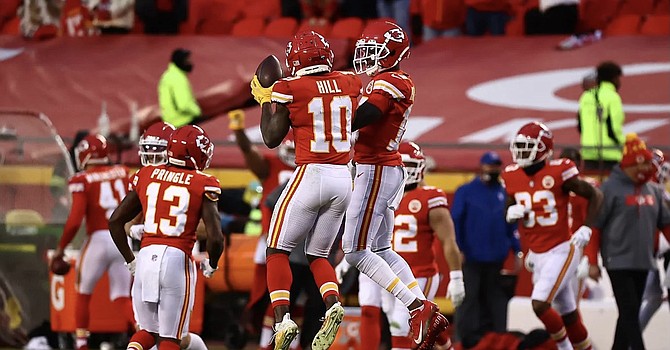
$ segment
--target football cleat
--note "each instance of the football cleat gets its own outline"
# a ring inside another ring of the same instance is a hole
[[[326,350],[331,346],[335,339],[344,315],[344,309],[338,301],[326,311],[322,327],[315,336],[312,343],[312,350]]]
[[[294,321],[290,319],[290,314],[285,314],[281,323],[275,325],[274,344],[275,342],[274,350],[285,350],[289,349],[291,343],[296,336],[299,332],[298,326]]]
[[[439,342],[441,342],[441,345],[447,345],[449,342],[447,349],[451,347],[450,341],[446,330],[449,324],[449,323],[445,316],[438,312],[436,312],[429,327],[426,335],[422,343],[419,345],[418,350],[433,350],[435,345]],[[446,339],[442,339],[445,337],[446,335]]]
[[[410,311],[410,332],[415,343],[418,345],[422,343],[427,333],[434,315],[440,310],[437,305],[427,300],[422,300],[422,306],[416,309]]]

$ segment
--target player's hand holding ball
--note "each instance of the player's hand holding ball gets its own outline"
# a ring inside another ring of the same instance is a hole
[[[251,90],[255,100],[261,105],[265,103],[271,102],[272,87],[265,88],[261,86],[257,76],[255,74],[251,82]]]
[[[57,275],[66,275],[69,271],[71,267],[70,263],[64,259],[64,253],[60,250],[56,250],[56,251],[52,258],[50,262],[50,268],[51,272]]]
[[[506,213],[506,220],[508,223],[512,223],[515,221],[524,217],[526,210],[525,206],[521,204],[515,204],[510,206],[509,206]]]
[[[457,270],[450,272],[450,280],[447,289],[447,296],[451,301],[455,308],[461,305],[465,297],[465,289],[462,271]]]
[[[589,243],[592,232],[592,229],[587,226],[580,226],[574,233],[571,238],[571,244],[576,247],[582,249]]]
[[[218,270],[218,267],[216,268],[211,267],[209,258],[205,258],[205,259],[201,261],[200,265],[203,275],[207,278],[211,278],[214,273]]]

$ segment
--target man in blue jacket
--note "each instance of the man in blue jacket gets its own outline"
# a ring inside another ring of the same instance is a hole
[[[502,162],[497,152],[487,152],[480,159],[480,174],[470,182],[459,187],[455,193],[451,211],[455,226],[457,243],[464,256],[463,268],[464,282],[467,293],[463,304],[457,309],[456,318],[458,334],[465,346],[474,346],[482,335],[489,331],[505,332],[507,327],[507,307],[510,296],[503,287],[501,274],[502,266],[512,249],[517,255],[517,271],[522,265],[522,256],[519,241],[515,234],[516,224],[508,224],[505,220],[505,191],[499,179]]]

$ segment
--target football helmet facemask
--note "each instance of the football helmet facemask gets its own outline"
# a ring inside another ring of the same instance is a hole
[[[403,29],[394,23],[386,21],[378,21],[372,23],[366,27],[361,36],[356,42],[353,63],[356,74],[365,74],[372,76],[394,67],[402,60],[409,56],[409,38]]]
[[[420,147],[415,143],[410,141],[401,143],[398,150],[402,158],[407,174],[405,181],[405,186],[419,184],[423,179],[426,166],[426,159]]]
[[[156,122],[147,128],[140,138],[138,155],[139,154],[142,166],[146,166],[151,165],[155,166],[165,164],[167,163],[167,146],[170,138],[175,129],[173,125],[163,122]]]
[[[510,150],[512,155],[513,161],[521,167],[527,167],[545,160],[551,156],[553,151],[553,136],[550,130],[544,124],[537,122],[531,122],[521,127],[515,136],[511,141],[510,146]]]

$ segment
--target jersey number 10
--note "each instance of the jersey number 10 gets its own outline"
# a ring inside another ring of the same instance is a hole
[[[315,97],[308,103],[308,112],[313,116],[313,130],[314,138],[310,144],[310,151],[314,153],[330,153],[330,143],[337,153],[349,152],[351,146],[350,141],[352,113],[353,106],[350,96],[333,96],[329,106],[329,110],[325,111],[324,101],[324,97]],[[327,124],[331,127],[328,131],[331,136],[329,142],[326,132]],[[326,122],[329,117],[330,123]]]

